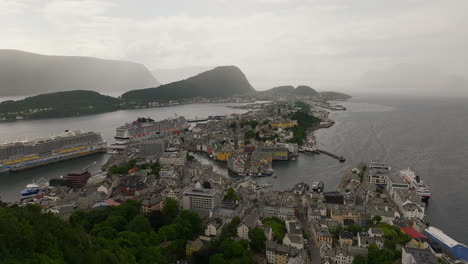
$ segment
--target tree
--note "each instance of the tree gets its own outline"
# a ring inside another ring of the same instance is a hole
[[[244,132],[244,140],[246,140],[250,139],[255,138],[256,134],[256,132],[252,130],[248,130]]]
[[[147,218],[140,214],[140,215],[135,216],[127,225],[126,229],[131,232],[140,233],[145,232],[149,232],[153,229],[152,228]]]
[[[350,232],[351,232],[356,235],[359,232],[361,232],[361,227],[355,224],[351,225],[350,225],[345,228],[345,230],[346,230]]]
[[[177,216],[179,212],[178,204],[176,200],[169,198],[167,200],[166,198],[165,204],[163,210],[164,215],[169,222],[172,222]]]
[[[381,221],[382,220],[381,216],[377,215],[372,218],[373,225],[378,225]]]
[[[225,196],[224,197],[225,200],[235,201],[240,199],[239,198],[236,194],[234,189],[231,187],[229,187]]]
[[[354,257],[352,264],[367,264],[367,258],[361,255],[358,255]]]
[[[154,231],[157,231],[166,224],[167,224],[163,213],[160,211],[153,211],[148,215],[148,219],[150,223],[150,224]]]
[[[264,231],[261,229],[257,227],[250,230],[248,236],[249,234],[250,244],[250,248],[256,251],[261,252],[265,250],[266,237]]]
[[[209,260],[209,264],[227,264],[227,262],[224,258],[223,254],[217,253],[219,254],[215,254],[211,256],[210,256]]]

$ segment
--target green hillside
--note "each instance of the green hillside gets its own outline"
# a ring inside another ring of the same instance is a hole
[[[211,98],[220,97],[226,97],[250,93],[255,91],[245,76],[240,69],[234,66],[223,66],[202,73],[184,80],[162,85],[158,87],[130,91],[122,95],[122,98],[127,101],[162,101],[175,100],[199,97]]]
[[[122,101],[113,97],[102,95],[94,91],[76,90],[75,91],[59,92],[39,95],[25,98],[26,99],[15,101],[7,101],[0,103],[0,118],[13,119],[19,116],[23,117],[25,119],[34,119],[56,117],[62,117],[88,115],[112,111],[119,109]]]

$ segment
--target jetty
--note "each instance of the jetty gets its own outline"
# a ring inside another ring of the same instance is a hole
[[[335,154],[331,152],[315,147],[310,147],[306,146],[298,150],[301,152],[319,154],[324,154],[336,159],[340,161],[341,162],[345,162],[346,160],[346,158],[344,156]]]

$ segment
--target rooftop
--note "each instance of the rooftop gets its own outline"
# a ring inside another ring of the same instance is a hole
[[[431,235],[439,240],[443,243],[450,247],[453,247],[459,244],[459,243],[447,235],[442,231],[441,230],[431,226],[425,230],[425,232]]]
[[[184,196],[187,195],[201,196],[214,197],[217,193],[218,195],[218,190],[214,189],[207,189],[201,188],[189,187],[183,192]]]
[[[404,247],[403,250],[407,254],[409,254],[413,257],[414,261],[413,263],[418,264],[437,264],[439,263],[436,258],[431,252],[429,249],[421,249]]]

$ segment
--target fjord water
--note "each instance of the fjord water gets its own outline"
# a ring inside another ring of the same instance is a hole
[[[468,168],[468,100],[461,99],[398,97],[360,96],[343,103],[349,110],[344,112],[332,112],[331,117],[337,123],[329,129],[322,129],[316,132],[317,140],[321,148],[345,156],[348,160],[344,163],[323,155],[301,155],[296,161],[276,162],[273,166],[279,178],[262,178],[257,181],[261,183],[271,183],[276,190],[288,189],[298,182],[302,181],[308,183],[319,180],[324,181],[326,191],[335,190],[342,174],[348,167],[363,161],[374,159],[384,160],[391,165],[394,172],[411,166],[431,188],[431,198],[426,209],[427,218],[430,224],[440,228],[460,242],[468,243],[468,210],[466,204],[468,200],[468,183],[466,179]],[[139,116],[148,116],[158,120],[179,114],[190,118],[237,112],[242,111],[226,108],[224,104],[195,104],[149,109],[120,111],[85,117],[53,119],[0,123],[0,141],[30,137],[47,136],[68,129],[94,130],[102,133],[107,142],[111,142],[116,127]],[[0,194],[4,200],[14,200],[18,198],[18,192],[34,179],[56,177],[67,172],[84,167],[95,161],[102,162],[106,155],[95,155],[80,159],[13,174],[0,174]],[[217,170],[226,173],[224,164],[214,163]]]

